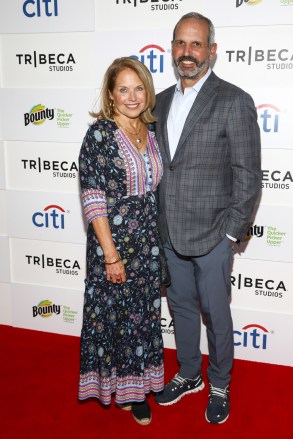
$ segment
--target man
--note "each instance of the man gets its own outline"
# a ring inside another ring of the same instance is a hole
[[[209,351],[209,364],[207,372],[210,388],[208,404],[205,416],[208,422],[216,424],[226,422],[230,412],[229,392],[230,374],[233,361],[233,332],[230,303],[233,245],[246,235],[251,217],[261,186],[260,149],[260,136],[255,107],[252,98],[241,89],[217,77],[212,71],[210,65],[216,54],[217,46],[214,40],[214,27],[209,19],[197,13],[190,13],[183,16],[176,25],[173,33],[172,52],[174,63],[179,76],[178,84],[158,94],[155,113],[158,118],[156,131],[164,166],[164,174],[159,190],[160,230],[172,279],[171,286],[167,289],[168,300],[174,319],[178,361],[180,366],[178,374],[166,385],[164,391],[155,398],[160,405],[171,405],[190,393],[194,393],[204,388],[201,372],[200,334],[201,314],[206,325]]]

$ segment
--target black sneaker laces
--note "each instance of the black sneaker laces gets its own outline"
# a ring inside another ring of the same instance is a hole
[[[178,374],[172,379],[172,383],[181,387],[186,383],[186,379],[181,377]]]
[[[212,398],[213,396],[223,398],[225,400],[227,399],[229,390],[228,391],[228,387],[224,388],[225,389],[215,387],[210,384],[210,393],[209,397]]]

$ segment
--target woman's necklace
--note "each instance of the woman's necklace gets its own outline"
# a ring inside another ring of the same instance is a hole
[[[142,144],[142,140],[141,137],[137,137],[141,131],[142,127],[142,123],[141,121],[140,127],[138,131],[134,133],[132,132],[124,126],[123,126],[120,121],[119,123],[116,119],[115,121],[119,128],[120,127],[125,131],[135,137],[135,142],[139,144],[139,145],[140,146],[136,145],[139,150],[142,147],[141,142]]]

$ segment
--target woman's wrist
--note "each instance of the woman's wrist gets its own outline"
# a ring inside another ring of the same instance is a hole
[[[119,252],[116,248],[115,245],[107,246],[102,247],[103,251],[103,253],[104,261],[111,262],[118,258],[120,256]]]
[[[116,258],[106,259],[106,257],[104,261],[105,265],[111,265],[116,263],[122,260],[118,252],[118,256]]]

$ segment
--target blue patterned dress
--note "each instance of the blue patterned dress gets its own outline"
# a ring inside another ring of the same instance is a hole
[[[148,130],[148,140],[145,158],[114,123],[106,120],[98,120],[87,131],[80,152],[80,182],[85,215],[89,223],[87,237],[87,272],[81,340],[81,355],[79,399],[96,397],[104,404],[111,404],[111,394],[115,392],[115,401],[120,404],[127,402],[144,400],[145,394],[151,391],[160,392],[164,384],[163,365],[163,345],[160,324],[160,293],[157,209],[154,193],[162,175],[162,163],[154,133]],[[114,284],[106,280],[103,251],[94,232],[91,222],[100,216],[107,216],[115,245],[125,265],[127,280],[125,284]]]

